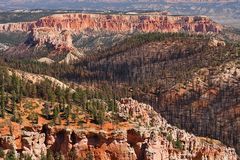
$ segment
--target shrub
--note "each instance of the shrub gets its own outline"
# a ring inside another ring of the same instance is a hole
[[[6,155],[5,160],[17,160],[15,153],[13,150],[9,150]]]
[[[0,147],[0,158],[4,158],[5,154],[2,147],[1,149]]]
[[[174,141],[173,140],[172,134],[170,132],[167,136],[167,140],[170,142]]]
[[[32,160],[32,157],[31,156],[27,154],[23,154],[21,157],[21,159],[28,160]]]
[[[34,112],[32,113],[30,113],[27,118],[28,120],[32,121],[33,124],[37,124],[38,122],[38,114]]]
[[[174,143],[174,148],[182,150],[180,149],[183,149],[183,146],[181,141],[180,140],[176,140]]]

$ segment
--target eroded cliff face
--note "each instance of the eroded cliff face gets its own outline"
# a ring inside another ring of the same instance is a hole
[[[104,33],[104,32],[116,34],[126,34],[138,32],[142,33],[151,32],[177,32],[206,33],[217,33],[221,32],[222,26],[214,22],[207,17],[201,16],[171,16],[155,14],[147,15],[126,15],[114,14],[110,15],[98,14],[77,14],[58,14],[44,17],[36,21],[31,22],[9,23],[4,24],[0,24],[0,32],[14,32],[18,31],[25,32],[29,32],[29,37],[27,41],[27,44],[38,47],[47,46],[56,51],[48,54],[53,55],[59,55],[55,53],[63,54],[65,58],[57,61],[63,62],[67,62],[74,61],[78,59],[83,55],[73,44],[73,40],[72,35],[78,35],[82,33],[89,35],[96,33]],[[59,59],[54,56],[46,57],[52,59],[50,60]]]
[[[65,30],[60,33],[56,31],[52,28],[48,28],[43,27],[39,28],[33,28],[32,30],[31,37],[33,42],[37,43],[38,46],[41,46],[45,44],[46,43],[51,43],[55,49],[64,49],[69,50],[73,48],[71,33],[70,32]]]
[[[132,32],[136,31],[143,32],[176,32],[186,30],[184,31],[197,32],[219,32],[221,28],[220,26],[216,24],[207,17],[202,17],[198,16],[194,17],[170,16],[151,15],[149,16],[145,15],[141,16],[129,15],[112,15],[90,14],[66,14],[64,15],[55,15],[43,18],[38,21],[35,26],[39,27],[46,26],[53,27],[57,30],[70,30],[76,32],[80,32],[88,29],[90,30],[99,31],[122,32]]]
[[[0,31],[11,32],[19,31],[26,32],[30,31],[33,27],[35,22],[21,22],[17,23],[12,23],[0,24]]]
[[[68,30],[77,33],[82,32],[88,30],[98,31],[121,32],[136,32],[134,31],[143,32],[177,32],[181,31],[194,32],[204,32],[202,33],[212,32],[217,33],[221,31],[221,25],[217,24],[207,17],[203,16],[174,16],[152,15],[115,15],[93,14],[57,14],[50,16],[41,18],[37,21],[33,22],[13,23],[3,24],[0,25],[0,31],[30,31],[34,28],[48,27],[58,31]]]
[[[108,160],[112,160],[116,159],[121,160],[157,160],[176,159],[180,160],[191,159],[237,160],[237,156],[234,149],[226,147],[218,141],[197,137],[195,136],[168,124],[167,121],[154,111],[152,107],[148,105],[140,103],[132,99],[122,99],[118,104],[119,110],[118,115],[121,123],[128,123],[127,127],[119,127],[113,130],[95,129],[91,128],[67,127],[51,127],[47,125],[35,125],[31,127],[27,126],[18,129],[15,133],[22,133],[16,136],[2,135],[0,137],[0,145],[6,153],[9,150],[18,150],[17,154],[21,153],[32,156],[32,159],[40,159],[40,156],[47,153],[47,149],[51,150],[54,153],[58,153],[65,157],[70,157],[74,159],[83,159],[91,157],[93,159]]]

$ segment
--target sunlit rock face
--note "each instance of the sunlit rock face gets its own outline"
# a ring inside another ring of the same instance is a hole
[[[201,33],[205,34],[208,33],[218,33],[222,31],[222,26],[216,23],[207,17],[203,16],[171,16],[160,14],[141,14],[137,15],[105,14],[84,14],[76,13],[72,14],[57,14],[41,18],[36,21],[28,22],[10,23],[0,24],[0,32],[28,32],[28,38],[26,41],[28,46],[34,46],[40,49],[46,47],[46,45],[49,52],[46,57],[40,57],[43,58],[49,58],[51,62],[52,60],[61,63],[71,63],[80,59],[84,54],[81,49],[78,48],[73,45],[73,35],[78,35],[82,34],[91,35],[106,33],[115,35],[120,34],[125,35],[133,33],[165,32],[178,32]],[[19,53],[14,53],[10,52],[6,55],[13,55],[11,54],[19,55]],[[28,57],[25,53],[23,57]],[[56,57],[64,57],[60,59]]]
[[[155,15],[118,15],[90,14],[58,14],[46,17],[45,17],[33,22],[12,23],[2,24],[0,26],[0,31],[29,31],[35,28],[47,27],[52,28],[56,31],[60,31],[67,30],[74,32],[82,32],[88,30],[98,31],[121,32],[136,32],[134,31],[143,32],[177,32],[181,31],[194,32],[204,32],[202,33],[212,32],[217,33],[221,31],[221,25],[217,24],[207,17],[203,16],[177,16]]]

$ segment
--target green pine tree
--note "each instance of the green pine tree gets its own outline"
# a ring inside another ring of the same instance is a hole
[[[1,114],[2,118],[5,118],[5,101],[4,90],[4,86],[2,83],[1,92]]]
[[[13,121],[17,122],[15,121],[17,121],[17,112],[16,99],[16,94],[14,90],[12,93],[12,107]]]
[[[57,124],[57,120],[59,117],[59,108],[55,106],[53,112],[53,120],[55,124]]]
[[[70,105],[67,105],[67,107],[65,111],[66,121],[67,119],[67,125],[71,124],[70,123],[70,118],[71,110]]]

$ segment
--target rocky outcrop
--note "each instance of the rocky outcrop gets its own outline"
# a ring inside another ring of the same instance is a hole
[[[227,44],[222,40],[220,40],[215,38],[211,38],[208,44],[209,46],[214,47],[224,46]]]
[[[5,51],[10,47],[4,44],[0,43],[0,53],[1,51]]]
[[[12,23],[0,24],[0,31],[12,32],[19,31],[26,32],[30,31],[33,27],[35,22],[21,22],[17,23]]]
[[[50,43],[53,45],[54,49],[63,49],[70,50],[74,48],[72,43],[72,39],[71,34],[70,32],[65,30],[66,31],[61,31],[60,33],[56,31],[52,28],[46,27],[47,28],[44,27],[40,28],[34,28],[32,31],[31,37],[29,38],[33,39],[31,40],[37,44],[37,46],[41,46],[45,44],[46,43]]]
[[[59,126],[51,127],[47,125],[28,127],[23,128],[22,136],[22,149],[20,151],[25,154],[31,155],[33,159],[39,159],[39,155],[45,154],[47,149],[49,149],[54,153],[59,154],[65,157],[71,157],[71,159],[88,158],[90,157],[95,159],[106,160],[112,160],[116,159],[123,160],[157,160],[176,159],[180,160],[193,159],[208,159],[221,160],[225,159],[232,160],[236,160],[237,156],[234,149],[226,147],[218,141],[201,138],[195,136],[168,124],[166,120],[153,110],[151,106],[140,103],[132,99],[127,98],[118,102],[119,110],[119,119],[120,119],[129,123],[131,127],[125,128],[120,128],[113,130],[99,130],[91,128],[67,127],[63,127]],[[3,149],[9,149],[9,147],[14,142],[14,137],[11,137],[13,140],[0,143]],[[0,142],[2,142],[5,137],[1,137]],[[9,142],[9,146],[5,143]]]
[[[47,151],[46,153],[47,149],[45,143],[45,134],[40,132],[23,131],[22,136],[22,149],[23,149],[22,153],[25,155],[31,155],[32,157],[32,159],[40,159],[42,154],[46,155]]]
[[[145,159],[157,160],[162,159],[162,160],[167,159],[193,159],[199,156],[202,158],[207,157],[214,159],[235,159],[236,157],[232,155],[235,151],[231,149],[221,148],[221,145],[214,143],[210,143],[206,140],[195,136],[168,124],[166,120],[157,114],[153,109],[153,108],[148,105],[140,103],[136,101],[129,99],[123,99],[120,106],[120,113],[124,113],[123,115],[128,117],[139,121],[140,118],[140,126],[144,126],[142,123],[151,128],[147,130],[147,131],[143,129],[138,129],[138,133],[139,131],[141,136],[143,134],[148,137],[146,143],[142,144],[146,146],[144,153]],[[225,157],[225,152],[230,153],[230,156]]]
[[[49,58],[45,57],[41,57],[43,58],[38,59],[38,62],[49,64],[51,64],[55,62]]]

